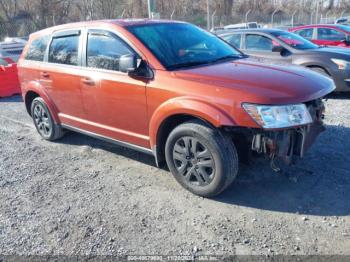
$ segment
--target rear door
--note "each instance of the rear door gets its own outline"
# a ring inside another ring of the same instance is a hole
[[[316,39],[314,42],[319,45],[336,46],[340,46],[344,45],[344,41],[347,39],[345,33],[341,31],[336,29],[330,28],[319,27],[318,29],[317,27],[317,34]]]
[[[82,120],[86,117],[84,110],[81,95],[80,83],[81,65],[81,47],[82,43],[81,34],[81,30],[77,29],[78,30],[68,30],[56,32],[53,35],[46,54],[45,63],[40,68],[40,81],[45,88],[48,94],[53,101],[59,113],[59,117],[63,123],[75,126],[79,126]]]
[[[139,145],[145,147],[149,147],[147,106],[146,101],[146,82],[139,79],[132,78],[126,73],[119,71],[119,58],[124,55],[135,54],[137,55],[135,51],[114,32],[107,31],[100,29],[88,29],[84,42],[86,43],[83,53],[87,55],[83,57],[83,62],[86,67],[80,79],[83,100],[87,116],[86,129],[98,134],[115,139]]]

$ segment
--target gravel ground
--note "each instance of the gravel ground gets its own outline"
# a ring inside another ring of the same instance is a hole
[[[69,133],[59,142],[47,142],[39,137],[19,97],[0,99],[0,254],[43,255],[76,255],[209,254],[224,255],[251,254],[350,254],[350,97],[339,96],[327,100],[326,131],[302,160],[295,166],[289,169],[290,176],[277,175],[262,158],[249,165],[241,165],[238,178],[228,190],[215,199],[206,199],[192,195],[177,184],[168,171],[156,168],[152,157],[75,133]]]

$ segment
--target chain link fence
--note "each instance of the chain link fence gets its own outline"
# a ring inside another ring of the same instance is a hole
[[[231,16],[220,14],[221,13],[213,8],[210,10],[209,17],[205,10],[200,11],[196,9],[184,12],[177,10],[170,10],[167,12],[158,13],[154,14],[154,18],[178,20],[189,22],[197,25],[203,28],[207,28],[220,27],[230,24],[244,23],[249,22],[256,22],[262,27],[270,27],[287,28],[293,26],[304,24],[325,23],[333,23],[337,18],[342,17],[350,16],[350,13],[341,12],[339,14],[327,12],[328,13],[320,12],[308,12],[303,10],[292,12],[287,12],[277,9],[273,9],[263,12],[260,10],[250,10],[246,11],[234,10]],[[43,28],[63,23],[85,20],[89,20],[111,18],[132,18],[139,17],[129,10],[127,6],[117,6],[116,9],[109,13],[93,12],[93,10],[82,10],[76,5],[72,5],[66,10],[67,16],[62,18],[59,14],[63,11],[56,12],[50,17],[43,20],[38,13],[35,18],[27,13],[21,11],[9,20],[11,21],[5,21],[0,15],[0,40],[7,36],[14,37],[22,37],[27,36],[31,33],[39,30]],[[147,10],[142,10],[143,17],[147,17]]]

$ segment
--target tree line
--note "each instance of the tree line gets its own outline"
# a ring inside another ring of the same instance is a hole
[[[284,20],[289,19],[294,12],[298,21],[304,19],[307,24],[310,15],[316,16],[315,21],[326,14],[335,16],[339,16],[342,13],[350,12],[350,0],[155,0],[155,12],[158,13],[160,18],[183,20],[194,23],[203,27],[207,26],[207,3],[209,3],[210,17],[215,23],[215,25],[222,25],[241,22],[248,18],[247,13],[249,13],[249,21],[256,21],[266,23],[270,21],[271,14],[275,12],[277,17]],[[7,36],[26,36],[32,32],[55,25],[77,21],[103,19],[126,18],[137,18],[148,17],[147,0],[0,0],[0,38]]]

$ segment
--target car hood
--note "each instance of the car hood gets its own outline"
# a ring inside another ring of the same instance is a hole
[[[179,77],[187,80],[199,82],[205,85],[218,88],[220,87],[232,89],[235,93],[234,95],[242,101],[270,104],[280,104],[304,102],[320,98],[333,91],[335,87],[333,81],[329,78],[320,75],[302,67],[289,67],[258,63],[247,59],[238,60],[178,71],[175,74]]]
[[[350,50],[349,48],[341,47],[320,47],[322,48],[312,49],[305,52],[313,54],[316,52],[319,54],[321,54],[328,55],[329,57],[338,56],[336,57],[342,56],[348,58],[346,59],[350,59]]]

